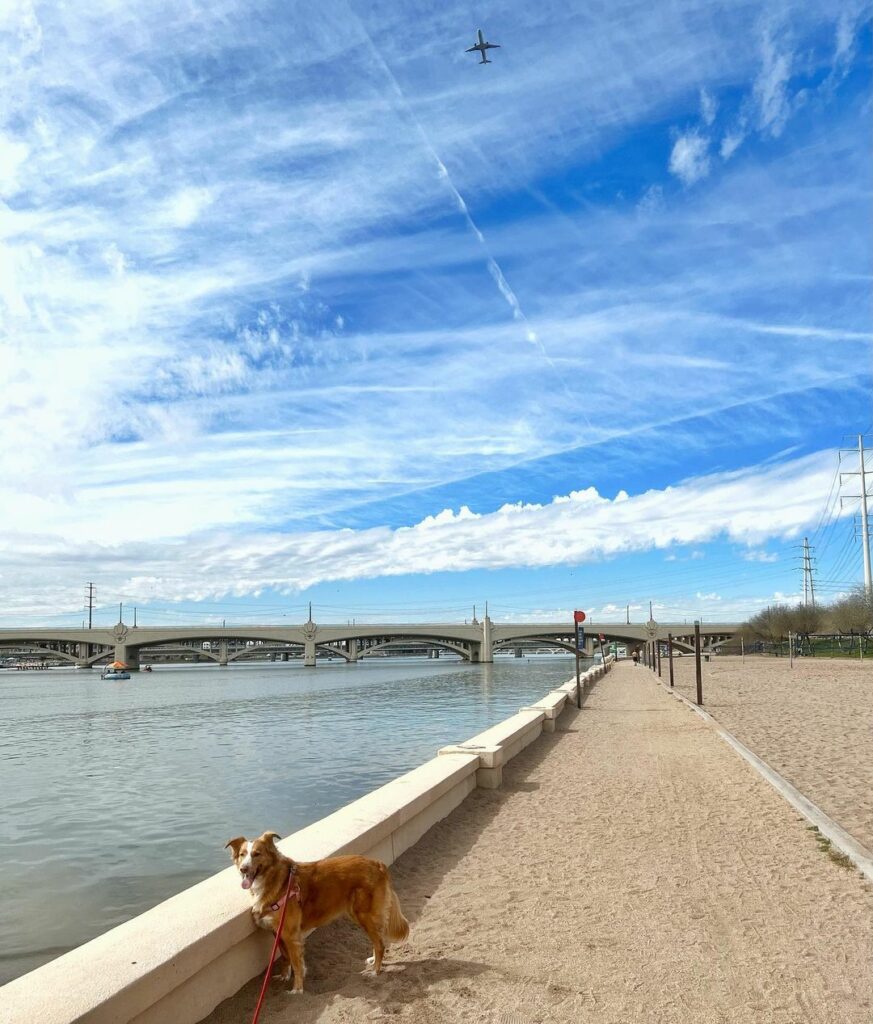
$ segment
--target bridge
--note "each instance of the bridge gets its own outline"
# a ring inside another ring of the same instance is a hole
[[[0,628],[0,657],[4,652],[72,663],[81,669],[116,660],[125,663],[130,670],[139,670],[141,661],[161,656],[193,655],[223,665],[256,654],[279,654],[282,658],[302,656],[304,665],[315,667],[318,653],[338,657],[351,664],[365,657],[417,645],[453,653],[472,663],[491,663],[496,652],[546,646],[574,652],[574,626],[568,622],[496,624],[488,617],[463,623],[347,624],[318,624],[311,620],[299,625],[148,627],[130,626],[121,621],[110,627],[80,628]],[[694,649],[694,628],[686,623],[596,624],[585,622],[584,652],[593,657],[597,635],[632,648],[654,641],[666,642],[670,634],[677,650],[691,653]],[[702,650],[711,651],[733,637],[740,626],[722,623],[700,625]]]

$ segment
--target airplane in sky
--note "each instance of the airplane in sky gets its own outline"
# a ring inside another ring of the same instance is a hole
[[[485,40],[482,30],[478,29],[478,42],[472,47],[464,52],[471,52],[478,51],[482,58],[479,64],[485,64],[493,62],[487,59],[485,51],[490,48],[500,48],[500,44],[493,44]]]

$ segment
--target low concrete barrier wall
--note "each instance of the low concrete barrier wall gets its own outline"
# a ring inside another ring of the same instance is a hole
[[[232,866],[0,989],[0,1024],[195,1024],[264,969],[272,938],[252,925],[249,896],[240,889],[237,869]],[[454,810],[476,786],[499,787],[503,765],[553,724],[575,690],[575,680],[465,743],[440,749],[439,756],[279,842],[282,852],[304,862],[351,852],[373,857],[389,864],[420,839],[427,830]],[[606,665],[593,667],[582,677],[586,685],[606,673],[611,658]]]

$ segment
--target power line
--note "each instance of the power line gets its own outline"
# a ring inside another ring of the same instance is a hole
[[[871,562],[869,538],[869,525],[867,503],[868,496],[866,480],[866,472],[864,442],[864,434],[857,434],[857,451],[859,462],[859,469],[855,471],[844,471],[840,472],[841,484],[843,476],[858,476],[860,485],[860,495],[843,496],[852,499],[859,498],[861,505],[862,559],[864,574],[864,587],[867,598],[873,597],[873,570],[871,570]],[[841,449],[841,454],[850,452],[854,453],[854,449]]]

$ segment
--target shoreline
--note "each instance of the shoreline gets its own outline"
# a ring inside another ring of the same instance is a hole
[[[0,988],[0,1010],[15,1019],[39,1019],[42,1024],[70,1024],[74,1021],[109,1018],[118,1022],[194,1024],[261,970],[270,940],[252,924],[248,903],[230,883],[234,870],[232,866],[87,943]],[[478,786],[499,785],[503,764],[549,728],[576,687],[572,680],[529,707],[457,747],[441,750],[437,757],[280,842],[300,860],[312,860],[343,853],[361,853],[390,863],[463,801]],[[609,670],[610,665],[589,668],[584,680],[590,683]],[[136,960],[131,960],[129,949],[137,949]]]

